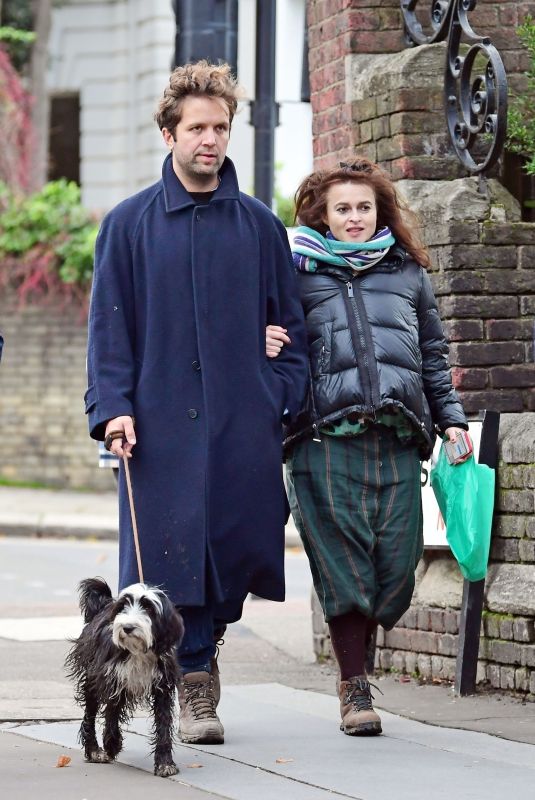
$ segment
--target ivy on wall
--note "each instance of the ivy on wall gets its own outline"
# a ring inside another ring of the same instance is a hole
[[[86,308],[92,274],[94,246],[98,230],[98,222],[80,203],[80,188],[75,183],[62,180],[47,183],[39,192],[26,196],[16,193],[4,183],[0,185],[0,282],[16,290],[22,302],[32,301],[37,302],[52,300],[63,302],[74,302]]]

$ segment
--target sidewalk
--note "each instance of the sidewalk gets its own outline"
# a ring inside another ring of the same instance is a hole
[[[36,536],[43,537],[88,537],[100,539],[117,539],[118,523],[117,497],[115,492],[96,493],[92,492],[24,488],[0,486],[0,535]],[[291,517],[286,528],[286,545],[301,547],[301,543]]]
[[[151,798],[185,800],[325,800],[338,797],[359,800],[416,800],[469,799],[502,800],[503,796],[531,797],[535,771],[535,704],[525,704],[508,695],[482,694],[458,699],[447,685],[424,686],[392,676],[377,676],[375,681],[383,694],[375,693],[385,735],[372,739],[347,737],[338,731],[338,701],[335,695],[335,673],[331,666],[313,663],[308,565],[302,550],[292,546],[287,550],[288,600],[283,604],[248,598],[242,620],[229,628],[220,658],[223,691],[220,709],[226,732],[225,746],[199,747],[177,744],[174,752],[180,775],[164,781],[153,777],[145,714],[132,720],[118,764],[110,765],[85,764],[76,738],[82,711],[73,703],[72,690],[61,667],[69,645],[64,638],[80,624],[73,598],[63,612],[72,616],[53,616],[44,611],[34,621],[21,616],[0,620],[0,772],[5,796],[18,800],[92,800],[127,793],[129,800]],[[116,537],[115,493],[100,495],[0,487],[0,562],[13,573],[27,564],[30,556],[38,559],[45,594],[54,588],[60,547],[70,558],[84,546],[83,570],[91,569],[101,556],[103,567],[110,564],[117,545],[103,540]],[[59,755],[71,756],[69,767],[55,768]],[[30,536],[57,536],[32,545]],[[9,582],[3,586],[5,609],[9,602]],[[25,635],[24,624],[38,633]],[[25,534],[19,545],[14,534]],[[290,532],[287,542],[297,543]]]
[[[293,689],[277,684],[226,686],[219,709],[227,731],[224,746],[175,746],[175,760],[181,771],[177,776],[164,781],[152,778],[152,786],[139,774],[139,785],[160,798],[204,798],[221,797],[237,800],[321,800],[332,798],[353,798],[357,800],[384,800],[385,796],[401,800],[465,798],[499,800],[508,797],[530,798],[535,777],[535,747],[475,733],[427,726],[383,712],[384,737],[355,739],[337,732],[338,703],[334,697]],[[99,796],[115,797],[118,792],[130,792],[129,776],[120,765],[85,765],[76,742],[78,722],[16,727],[0,736],[14,746],[15,737],[31,766],[36,741],[56,745],[54,750],[38,748],[41,756],[46,752],[50,768],[61,754],[70,754],[73,764],[49,778],[50,769],[43,768],[39,789],[39,798],[96,797],[94,781],[107,788]],[[137,718],[131,723],[118,764],[152,772],[147,719]],[[2,780],[7,797],[21,797],[11,771]],[[79,776],[78,794],[63,794],[67,781],[72,792],[74,777]],[[53,794],[45,793],[44,779],[53,784]]]

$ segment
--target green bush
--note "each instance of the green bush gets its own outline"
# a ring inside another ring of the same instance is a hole
[[[283,167],[282,163],[278,162],[275,165],[274,207],[274,212],[281,221],[286,227],[294,227],[295,205],[292,197],[283,196],[278,184],[278,177]]]
[[[520,40],[527,50],[530,60],[530,66],[525,74],[526,82],[526,90],[521,94],[511,93],[509,100],[508,125],[506,147],[509,151],[523,155],[527,160],[525,168],[529,174],[535,174],[535,22],[531,16],[527,16],[522,24],[518,27],[517,32]]]
[[[16,195],[4,184],[0,186],[0,248],[1,270],[4,283],[15,287],[23,299],[28,295],[60,295],[86,301],[92,276],[94,246],[98,229],[98,223],[81,204],[79,186],[63,179],[46,184],[41,191],[29,196]]]
[[[277,216],[286,227],[290,227],[294,226],[295,205],[294,204],[293,198],[284,196],[275,189],[275,212]]]
[[[0,26],[0,44],[6,51],[12,64],[18,72],[22,72],[29,62],[31,55],[31,50],[36,38],[36,34],[28,30],[21,30],[17,28],[8,26]]]

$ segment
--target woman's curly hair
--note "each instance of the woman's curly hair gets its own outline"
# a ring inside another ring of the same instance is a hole
[[[416,215],[403,203],[399,200],[394,184],[388,175],[376,163],[364,158],[358,158],[348,163],[340,162],[339,166],[329,170],[319,170],[306,177],[299,186],[295,195],[295,218],[299,224],[309,227],[324,235],[329,230],[325,222],[327,205],[327,192],[332,185],[342,183],[355,183],[368,185],[374,192],[377,208],[377,228],[389,227],[397,242],[422,266],[427,267],[431,264],[428,252],[416,233],[418,223]]]
[[[229,113],[229,120],[231,124],[237,109],[238,101],[243,95],[243,91],[232,74],[230,65],[223,63],[218,65],[212,64],[206,60],[196,62],[177,67],[170,75],[169,82],[159,103],[154,117],[160,129],[167,128],[172,134],[181,119],[183,102],[186,97],[191,96],[220,98],[226,103]]]

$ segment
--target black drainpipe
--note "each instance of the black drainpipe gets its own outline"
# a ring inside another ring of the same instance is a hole
[[[254,161],[254,195],[271,209],[274,195],[274,145],[275,129],[279,123],[279,109],[275,99],[276,21],[276,0],[256,0],[256,49],[255,72],[255,100],[251,102],[251,124],[255,127]]]

